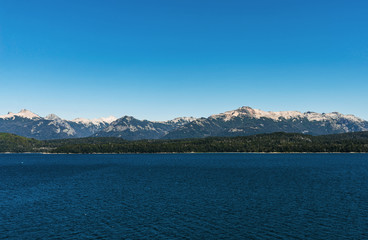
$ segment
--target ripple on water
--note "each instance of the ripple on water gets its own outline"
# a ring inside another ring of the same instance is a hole
[[[360,154],[228,154],[98,155],[0,155],[0,239],[7,239],[170,239],[363,239],[368,237],[368,155]]]

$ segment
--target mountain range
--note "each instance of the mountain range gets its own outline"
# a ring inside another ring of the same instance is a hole
[[[294,111],[272,112],[255,109],[248,107],[242,107],[235,110],[213,115],[205,118],[181,117],[166,121],[158,121],[140,120],[130,116],[124,116],[120,118],[111,117],[88,120],[90,119],[80,118],[69,120],[62,119],[54,114],[43,117],[24,109],[17,113],[9,113],[0,117],[0,132],[11,133],[22,136],[42,140],[72,138],[95,137],[119,137],[128,140],[155,139],[167,139],[200,138],[214,136],[244,136],[265,133],[281,132],[298,133],[313,135],[320,135],[353,132],[368,131],[368,122],[353,115],[346,115],[336,112],[328,113],[302,112]]]

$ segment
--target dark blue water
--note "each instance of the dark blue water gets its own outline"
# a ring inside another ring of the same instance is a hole
[[[143,155],[8,155],[1,154],[0,159],[0,239],[7,239],[368,239],[368,154],[189,154]]]

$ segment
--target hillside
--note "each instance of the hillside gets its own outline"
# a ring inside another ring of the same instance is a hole
[[[34,139],[18,136],[13,134],[5,133],[0,133],[0,152],[32,152],[37,151],[36,149],[41,147],[43,144],[42,142]]]

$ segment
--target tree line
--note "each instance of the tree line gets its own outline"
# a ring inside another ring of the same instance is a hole
[[[22,137],[11,134],[0,134],[0,152],[36,152],[59,153],[161,153],[220,152],[280,152],[284,153],[291,152],[368,152],[368,132],[351,133],[319,136],[314,136],[295,133],[280,133],[262,134],[249,136],[231,137],[213,137],[193,139],[167,140],[149,140],[129,141],[119,138],[90,138],[68,139],[41,141]]]

